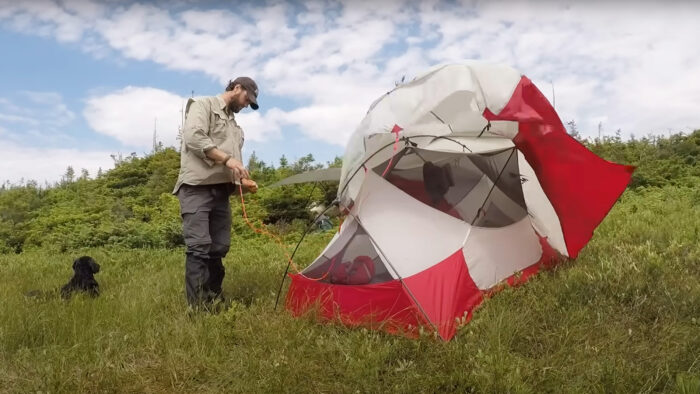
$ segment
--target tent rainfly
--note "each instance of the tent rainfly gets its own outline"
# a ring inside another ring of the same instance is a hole
[[[508,66],[471,62],[436,66],[410,82],[400,85],[374,102],[352,136],[345,152],[338,193],[340,206],[347,216],[340,229],[318,258],[300,273],[293,274],[285,305],[296,316],[316,307],[323,317],[415,336],[418,326],[435,330],[444,341],[453,338],[458,324],[468,321],[484,296],[504,283],[517,284],[564,257],[575,258],[628,184],[634,168],[604,161],[568,135],[554,108],[531,81]]]

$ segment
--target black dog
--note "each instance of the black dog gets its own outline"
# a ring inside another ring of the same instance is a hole
[[[69,299],[74,291],[82,291],[93,297],[99,296],[99,283],[94,279],[94,274],[99,273],[100,267],[93,258],[86,256],[82,256],[75,260],[73,264],[74,275],[67,284],[61,288],[61,296],[65,299]]]
[[[72,267],[75,273],[68,283],[61,287],[60,292],[60,296],[64,299],[70,299],[74,292],[84,292],[93,297],[99,296],[99,283],[94,279],[94,274],[98,273],[100,269],[100,265],[91,257],[87,256],[83,256],[78,258],[74,261]],[[46,299],[56,297],[58,289],[50,291],[32,290],[24,294],[28,297]]]

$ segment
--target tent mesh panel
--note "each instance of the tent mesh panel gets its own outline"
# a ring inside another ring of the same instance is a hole
[[[338,253],[331,255],[323,254],[318,258],[307,268],[303,271],[303,275],[312,279],[316,279],[323,283],[330,283],[342,285],[356,285],[380,283],[394,280],[379,256],[369,237],[362,227],[358,224],[356,231]]]
[[[522,182],[518,164],[518,156],[514,148],[484,154],[439,152],[408,147],[396,155],[390,169],[385,175],[385,179],[403,191],[421,202],[445,213],[479,227],[502,227],[518,222],[528,214],[522,190]],[[389,159],[372,169],[381,176],[389,164]]]

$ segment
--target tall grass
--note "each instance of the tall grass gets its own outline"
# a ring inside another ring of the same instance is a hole
[[[281,308],[273,312],[275,294],[285,263],[283,254],[271,243],[251,239],[234,245],[225,262],[227,274],[223,289],[233,301],[232,308],[218,314],[187,313],[183,292],[183,250],[133,250],[93,249],[58,255],[39,250],[0,257],[0,392],[398,392],[665,392],[700,393],[700,190],[672,187],[625,193],[576,261],[565,263],[519,287],[506,290],[487,300],[451,342],[444,343],[427,334],[415,340],[363,329],[292,318]],[[23,296],[30,289],[56,289],[71,276],[70,262],[80,254],[91,254],[103,267],[97,277],[103,293],[97,300],[78,296],[67,302],[54,297],[34,299]],[[313,235],[300,251],[299,264],[308,263],[323,247],[332,234]]]

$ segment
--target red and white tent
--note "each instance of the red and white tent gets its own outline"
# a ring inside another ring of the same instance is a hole
[[[366,324],[377,328],[410,333],[420,326],[434,328],[445,341],[454,336],[458,322],[468,320],[485,295],[500,284],[521,282],[555,260],[558,254],[575,258],[628,184],[633,168],[604,161],[568,135],[553,107],[529,79],[508,66],[472,62],[437,66],[410,82],[400,85],[374,102],[350,140],[344,157],[338,196],[347,217],[340,230],[317,259],[300,273],[291,275],[292,281],[287,297],[286,307],[297,315],[318,307],[323,316],[352,324]]]

